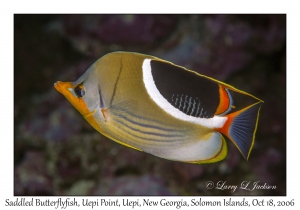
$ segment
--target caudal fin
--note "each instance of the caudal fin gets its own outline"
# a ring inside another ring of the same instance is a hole
[[[236,146],[244,157],[244,158],[248,160],[251,151],[254,144],[255,135],[258,122],[259,112],[261,106],[262,100],[256,103],[238,111],[224,116],[228,118],[228,119],[222,128],[218,129],[218,131],[227,136]]]

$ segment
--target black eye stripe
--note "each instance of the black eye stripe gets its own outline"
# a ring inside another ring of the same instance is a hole
[[[79,97],[83,97],[85,95],[85,91],[84,86],[80,84],[81,85],[76,86],[74,89],[75,94]]]

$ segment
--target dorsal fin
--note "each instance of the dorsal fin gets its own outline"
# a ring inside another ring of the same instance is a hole
[[[219,95],[219,84],[216,82],[201,76],[195,74],[195,72],[190,71],[182,67],[177,66],[171,63],[158,60],[151,60],[150,64],[151,66],[151,71],[155,85],[162,96],[172,105],[179,110],[187,115],[203,118],[212,118],[215,114],[220,102]]]

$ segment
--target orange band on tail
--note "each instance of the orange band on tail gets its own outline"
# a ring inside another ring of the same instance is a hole
[[[227,136],[228,138],[229,134],[229,129],[231,125],[234,118],[239,115],[242,111],[241,109],[240,111],[239,111],[226,115],[227,119],[227,120],[223,126],[223,127],[217,129],[215,130]]]

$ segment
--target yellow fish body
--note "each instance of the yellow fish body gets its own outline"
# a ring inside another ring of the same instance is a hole
[[[70,102],[97,131],[109,138],[123,145],[167,159],[192,163],[209,163],[219,161],[225,158],[227,154],[227,146],[223,135],[227,136],[236,146],[247,160],[253,147],[259,112],[262,101],[256,97],[216,80],[186,69],[172,63],[152,56],[129,52],[115,52],[106,55],[99,59],[75,82],[57,82],[53,86],[67,98]],[[257,102],[240,110],[232,112],[233,104],[232,91],[254,98]]]

